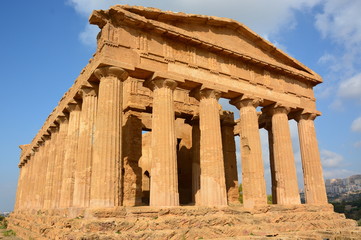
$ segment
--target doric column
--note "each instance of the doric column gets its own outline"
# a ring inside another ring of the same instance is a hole
[[[100,80],[99,87],[97,111],[94,136],[92,172],[91,179],[91,183],[90,206],[95,207],[110,207],[120,205],[121,195],[122,190],[120,184],[122,175],[121,156],[121,143],[122,109],[122,82],[128,77],[128,73],[123,69],[115,67],[103,67],[95,70],[94,75]]]
[[[82,108],[80,116],[79,133],[77,153],[75,168],[74,179],[74,184],[73,207],[89,207],[90,196],[92,156],[93,144],[92,145],[94,131],[94,127],[97,107],[97,97],[95,89],[87,87],[83,87],[80,93],[82,96]]]
[[[47,135],[43,135],[42,139],[43,139],[44,143],[39,149],[38,155],[39,157],[34,163],[34,174],[36,175],[35,180],[35,184],[34,184],[36,195],[35,205],[35,209],[43,209],[44,203],[44,196],[45,192],[44,185],[46,178],[48,158],[48,153],[50,145],[50,135],[47,131]]]
[[[273,148],[275,176],[276,184],[277,204],[300,204],[300,198],[298,188],[296,170],[293,151],[292,148],[292,143],[289,126],[287,113],[289,113],[290,109],[286,107],[279,104],[277,104],[265,109],[265,111],[269,110],[269,114],[271,114],[273,141]]]
[[[44,204],[43,209],[47,209],[51,208],[52,204],[53,200],[54,202],[53,195],[53,190],[54,192],[53,185],[54,177],[56,152],[57,144],[58,127],[55,126],[50,128],[51,137],[49,141],[49,147],[47,157],[48,158],[47,163],[47,168],[45,180],[44,197]]]
[[[200,117],[196,116],[192,118],[192,201],[196,204],[194,205],[199,205],[200,203],[200,176],[201,172],[200,165],[200,133],[199,122],[199,118]]]
[[[237,169],[236,150],[234,134],[234,128],[235,124],[234,120],[234,116],[232,112],[223,111],[221,118],[221,127],[222,141],[224,161],[225,176],[225,180],[227,193],[228,204],[232,203],[239,204],[238,176]]]
[[[220,110],[218,102],[221,94],[219,91],[208,89],[203,89],[195,96],[200,100],[199,109],[200,143],[200,166],[201,170],[200,183],[200,205],[207,206],[218,206],[227,205],[227,200],[225,180],[224,164],[221,133],[220,118]]]
[[[270,169],[271,176],[271,180],[272,202],[273,204],[277,204],[277,186],[275,170],[275,166],[273,148],[273,139],[272,128],[271,119],[269,119],[269,120],[266,124],[265,128],[268,132],[268,137],[269,151]]]
[[[315,119],[317,115],[312,113],[301,113],[295,118],[298,123],[298,129],[300,146],[302,162],[304,181],[304,188],[306,203],[309,204],[327,204],[327,198],[324,180],[323,176],[320,156],[314,123],[314,119]]]
[[[65,152],[63,164],[62,182],[60,198],[59,205],[60,208],[66,208],[71,207],[73,202],[74,182],[74,172],[75,162],[77,154],[78,141],[79,131],[79,122],[80,118],[81,108],[79,103],[72,103],[68,105],[69,116],[69,120],[68,127],[67,136],[65,144]]]
[[[57,142],[55,158],[54,175],[53,184],[52,199],[53,199],[51,208],[59,208],[60,206],[60,199],[62,183],[62,178],[65,153],[66,141],[67,136],[68,132],[68,117],[64,116],[59,116],[56,120],[59,125],[59,130],[57,138]]]
[[[151,144],[152,152],[151,173],[150,196],[150,206],[178,206],[179,204],[178,182],[176,148],[175,125],[175,117],[173,97],[173,92],[177,85],[175,81],[168,79],[159,78],[153,80],[149,83],[150,87],[153,91],[152,127],[152,135]]]
[[[142,204],[142,170],[139,166],[138,163],[142,155],[142,125],[141,116],[140,112],[129,110],[124,114],[123,137],[126,141],[123,142],[123,163],[124,175],[122,179],[123,197],[123,206],[136,206]]]
[[[27,187],[25,193],[24,204],[24,208],[27,209],[32,209],[35,201],[35,193],[34,189],[35,175],[33,169],[34,171],[34,159],[35,161],[38,157],[40,155],[36,153],[38,153],[38,150],[41,145],[39,146],[34,146],[32,150],[27,163],[28,167],[28,176],[26,180],[28,186]]]
[[[243,205],[247,208],[251,208],[258,205],[266,205],[267,203],[266,187],[264,175],[264,170],[260,137],[256,107],[260,104],[260,99],[244,95],[232,100],[231,103],[235,105],[240,111],[240,138],[241,148],[242,170]]]
[[[25,165],[21,165],[19,169],[19,175],[17,187],[16,198],[14,209],[14,211],[17,211],[22,208],[21,203],[21,197],[24,185],[24,180],[26,173],[27,168],[26,170],[24,166]]]

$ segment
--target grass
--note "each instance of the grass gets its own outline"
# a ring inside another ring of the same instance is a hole
[[[12,230],[8,230],[4,232],[3,231],[3,236],[16,236],[16,233]]]

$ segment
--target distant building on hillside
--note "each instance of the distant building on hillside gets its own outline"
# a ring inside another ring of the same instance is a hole
[[[361,191],[361,175],[354,175],[347,178],[341,179],[328,179],[325,181],[327,194],[330,197],[334,197],[341,194],[355,193],[356,192]]]

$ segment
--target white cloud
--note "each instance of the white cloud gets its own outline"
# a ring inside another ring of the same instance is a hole
[[[68,4],[74,8],[78,13],[84,16],[88,17],[93,10],[102,9],[106,9],[113,5],[119,4],[123,4],[124,1],[116,0],[67,0],[67,4]]]
[[[93,47],[96,46],[96,37],[99,31],[99,29],[97,26],[91,25],[86,25],[85,29],[79,34],[79,38],[81,42],[85,45]]]
[[[352,123],[351,127],[352,131],[356,132],[360,132],[361,134],[361,117],[360,117],[356,119],[352,122]]]
[[[320,155],[321,153],[321,158],[322,164],[324,168],[332,168],[339,167],[343,165],[342,163],[344,160],[343,156],[334,152],[327,150],[321,150]]]
[[[357,174],[357,172],[352,171],[345,169],[328,169],[323,171],[323,175],[325,179],[340,178],[345,178],[355,174]]]
[[[329,37],[335,41],[339,43],[344,45],[351,46],[355,44],[359,44],[361,40],[361,21],[356,21],[359,19],[361,6],[361,1],[357,0],[329,0],[324,2],[323,13],[316,15],[316,26],[320,31],[324,37]]]
[[[361,102],[361,73],[358,74],[342,82],[340,85],[338,93],[340,97],[357,99],[358,100]]]

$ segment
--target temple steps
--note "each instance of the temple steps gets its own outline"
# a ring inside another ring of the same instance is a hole
[[[341,214],[335,213],[328,208],[321,208],[319,212],[313,211],[312,207],[302,207],[289,209],[288,207],[281,209],[269,208],[248,211],[241,207],[213,208],[186,207],[180,208],[158,209],[146,207],[132,208],[100,209],[81,212],[73,216],[57,215],[53,215],[48,212],[33,211],[33,214],[22,212],[13,213],[9,219],[10,228],[16,231],[19,236],[25,239],[134,239],[361,239],[361,229],[357,227],[355,221],[346,218]]]

